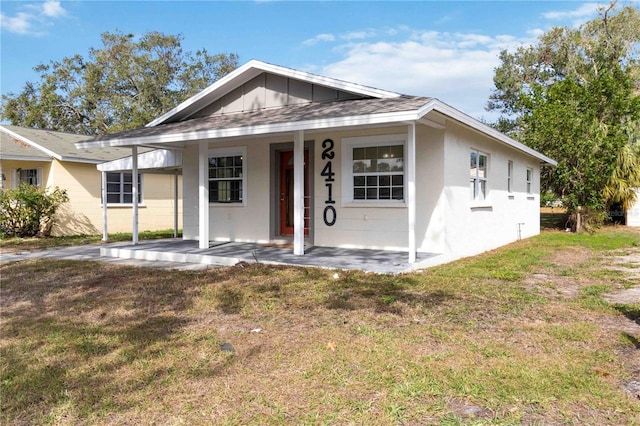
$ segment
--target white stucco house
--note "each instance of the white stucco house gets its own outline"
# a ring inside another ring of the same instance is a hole
[[[420,253],[439,254],[444,261],[472,255],[539,233],[539,180],[541,167],[557,165],[554,160],[506,136],[437,99],[400,94],[252,60],[142,128],[101,137],[76,144],[80,148],[131,147],[134,157],[139,146],[181,151],[183,186],[183,239],[197,240],[200,249],[208,248],[211,242],[230,241],[266,244],[283,241],[292,243],[293,254],[303,256],[309,246],[404,251],[408,262],[413,264]]]

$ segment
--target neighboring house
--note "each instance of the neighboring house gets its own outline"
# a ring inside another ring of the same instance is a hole
[[[434,98],[408,96],[252,60],[143,128],[105,136],[77,144],[82,148],[155,146],[182,151],[184,204],[183,239],[199,240],[199,248],[208,248],[211,240],[265,243],[292,241],[294,254],[302,255],[307,247],[316,246],[406,251],[412,264],[421,253],[440,254],[447,260],[479,253],[539,233],[539,179],[541,166],[556,166],[556,162]]]
[[[131,150],[122,148],[76,150],[75,144],[88,137],[53,131],[2,125],[0,129],[0,170],[3,188],[14,188],[23,182],[43,187],[59,187],[67,191],[70,201],[62,206],[56,216],[56,222],[52,230],[52,235],[99,234],[103,228],[103,215],[101,204],[102,173],[96,169],[98,164],[131,155]],[[140,213],[139,226],[141,230],[173,229],[175,208],[174,199],[175,177],[171,175],[141,174],[139,186]],[[132,225],[132,170],[115,170],[103,175],[107,182],[108,232],[130,232]],[[140,156],[149,155],[155,151],[148,148]]]

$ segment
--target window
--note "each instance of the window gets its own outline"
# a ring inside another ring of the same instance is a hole
[[[209,203],[243,203],[245,198],[245,160],[246,154],[244,148],[241,151],[217,150],[211,152],[209,156]]]
[[[528,194],[531,194],[532,192],[532,185],[533,173],[533,169],[529,168],[527,168],[526,173],[526,189]]]
[[[513,161],[509,160],[508,162],[507,181],[507,189],[510,194],[512,191],[512,186],[513,166]]]
[[[478,151],[471,151],[470,156],[470,187],[472,200],[478,201],[482,201],[486,199],[487,191],[487,169],[488,159],[487,155]]]
[[[347,201],[355,202],[380,201],[386,203],[395,201],[400,202],[404,201],[405,186],[404,149],[406,135],[385,136],[356,138],[347,138],[343,140],[344,175],[343,190]]]
[[[133,184],[132,173],[122,172],[106,172],[107,186],[107,204],[132,204],[133,200]],[[141,175],[138,175],[138,203],[142,203],[142,182]]]
[[[16,188],[23,183],[36,186],[42,186],[43,169],[39,168],[25,169],[20,168],[18,169],[11,169],[11,187]]]

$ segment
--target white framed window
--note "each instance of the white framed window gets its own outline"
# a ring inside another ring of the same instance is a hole
[[[43,170],[42,168],[20,168],[11,170],[11,188],[17,188],[20,184],[24,183],[36,186],[42,186]]]
[[[531,168],[527,168],[526,173],[526,188],[527,194],[531,194],[532,192],[533,171],[533,169]]]
[[[342,191],[343,203],[363,204],[403,205],[406,198],[406,173],[405,169],[406,145],[406,135],[383,135],[379,136],[346,138],[342,139]]]
[[[209,169],[209,203],[220,204],[246,204],[246,147],[239,147],[237,148],[226,148],[210,150],[208,159]]]
[[[512,185],[513,177],[513,161],[509,160],[508,162],[507,177],[507,191],[510,193],[514,192],[513,191]]]
[[[470,154],[470,189],[471,199],[475,201],[482,201],[486,200],[487,196],[488,155],[479,151],[472,150]]]
[[[106,172],[107,198],[107,204],[133,204],[133,181],[131,172]],[[138,178],[138,204],[142,203],[142,177],[139,173]]]

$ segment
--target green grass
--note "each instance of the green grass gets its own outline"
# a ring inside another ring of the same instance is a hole
[[[128,424],[132,423],[250,425],[297,424],[453,424],[640,424],[640,405],[619,386],[630,379],[640,336],[611,326],[640,318],[638,304],[608,305],[603,296],[620,284],[605,268],[614,253],[635,251],[639,234],[611,227],[592,235],[546,233],[479,256],[411,274],[392,276],[339,271],[335,280],[334,271],[253,265],[189,272],[123,267],[100,263],[44,259],[0,265],[0,374],[0,424]],[[221,350],[222,343],[233,345],[234,353]],[[546,275],[539,285],[531,277]]]
[[[76,235],[74,236],[44,237],[45,238],[0,238],[0,248],[7,251],[44,249],[56,247],[101,243],[102,239],[102,235]],[[139,240],[173,238],[173,230],[163,230],[159,231],[144,231],[139,233]],[[109,242],[131,241],[132,237],[132,233],[113,233],[108,235]],[[181,231],[177,236],[182,236]]]

